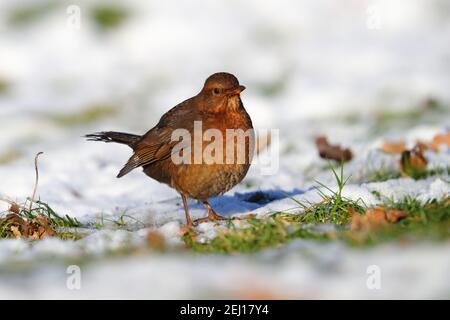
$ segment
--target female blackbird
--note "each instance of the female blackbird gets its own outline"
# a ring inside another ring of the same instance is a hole
[[[234,75],[227,73],[215,73],[207,79],[201,91],[195,96],[179,104],[163,115],[157,125],[142,136],[127,133],[115,132],[102,132],[85,135],[89,140],[94,141],[113,142],[125,144],[131,147],[134,153],[116,177],[121,177],[138,167],[142,167],[145,174],[158,181],[166,184],[178,191],[182,198],[188,226],[192,226],[193,222],[190,217],[187,201],[187,196],[202,201],[207,211],[208,217],[194,221],[222,220],[227,219],[216,213],[208,203],[209,198],[225,193],[241,181],[245,176],[249,168],[254,148],[254,136],[252,122],[243,105],[239,94],[246,88],[240,84]],[[174,161],[174,156],[182,156],[185,161]],[[184,141],[186,137],[192,137],[189,142]],[[205,140],[211,141],[209,145]]]

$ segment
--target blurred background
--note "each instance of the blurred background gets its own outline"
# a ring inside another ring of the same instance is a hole
[[[414,109],[432,99],[433,103],[446,104],[450,95],[450,48],[447,37],[450,31],[450,4],[444,0],[363,1],[359,0],[331,1],[256,1],[163,1],[70,1],[44,0],[6,1],[0,3],[0,165],[16,159],[25,153],[36,154],[36,149],[30,147],[43,140],[61,142],[79,133],[109,129],[142,133],[155,124],[163,113],[173,106],[198,92],[207,76],[220,70],[234,73],[247,88],[243,100],[257,128],[301,127],[305,120],[325,117],[352,120],[365,115],[366,126],[379,125],[373,123],[380,114]]]
[[[262,4],[258,1],[163,1],[66,1],[46,0],[6,1],[0,4],[0,103],[2,138],[2,150],[19,135],[28,140],[45,133],[36,132],[35,127],[48,128],[56,124],[69,125],[110,117],[115,119],[114,126],[122,126],[139,131],[150,127],[168,108],[198,92],[207,76],[218,71],[227,71],[235,74],[248,88],[245,94],[245,103],[258,125],[276,128],[281,121],[338,114],[365,114],[382,109],[412,108],[421,100],[431,97],[445,100],[449,98],[450,50],[447,37],[450,30],[450,5],[446,0],[382,1],[345,0],[341,1],[267,1]]]
[[[271,177],[262,177],[253,170],[238,191],[279,188],[286,191],[308,188],[312,177],[318,177],[323,171],[313,142],[317,134],[327,134],[332,141],[352,146],[361,155],[384,139],[404,139],[412,144],[417,138],[428,139],[450,125],[448,106],[450,99],[450,2],[446,0],[321,0],[317,1],[203,0],[188,1],[88,0],[1,0],[0,5],[0,195],[19,200],[29,196],[34,180],[33,156],[43,150],[39,194],[56,209],[79,217],[114,212],[130,207],[148,217],[148,205],[143,211],[139,204],[177,198],[176,193],[139,173],[119,182],[114,177],[131,152],[124,147],[87,143],[80,137],[86,133],[109,130],[143,133],[156,124],[162,114],[178,103],[196,94],[210,74],[221,71],[233,73],[248,88],[241,96],[256,128],[280,128],[281,156],[279,173]],[[368,166],[395,165],[396,161],[377,155],[369,161],[364,157],[346,166],[358,183],[368,176]],[[443,163],[443,155],[432,155],[429,163]],[[338,286],[335,294],[351,294]],[[160,221],[169,221],[175,216],[170,214]],[[190,296],[183,290],[178,296]]]

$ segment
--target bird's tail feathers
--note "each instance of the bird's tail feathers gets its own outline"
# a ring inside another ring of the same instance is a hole
[[[89,141],[97,141],[108,142],[106,143],[112,142],[124,144],[130,146],[140,140],[141,136],[127,133],[109,131],[107,132],[101,132],[90,134],[85,135],[84,137]]]

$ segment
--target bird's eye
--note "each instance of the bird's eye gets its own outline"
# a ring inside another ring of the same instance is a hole
[[[214,88],[213,91],[213,93],[217,95],[218,94],[222,91],[218,88]]]

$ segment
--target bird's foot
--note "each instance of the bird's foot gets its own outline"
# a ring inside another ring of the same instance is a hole
[[[210,221],[222,221],[231,220],[230,218],[222,216],[214,212],[211,213],[209,212],[207,217],[205,217],[194,220],[194,224],[197,224]]]
[[[201,218],[194,220],[194,224],[198,224],[203,222],[214,221],[222,221],[241,220],[245,220],[254,217],[254,214],[248,214],[243,216],[233,217],[225,217],[220,215],[215,212],[213,208],[209,205],[208,201],[203,201],[204,206],[207,211],[207,217]]]
[[[232,217],[232,220],[248,220],[254,218],[256,215],[252,213],[251,213],[244,215],[240,216],[236,216]]]
[[[208,216],[194,220],[194,225],[198,225],[200,223],[212,221],[212,222],[223,221],[243,220],[247,220],[252,218],[256,215],[254,214],[247,214],[242,216],[226,217],[219,215],[216,213],[212,214],[208,214]]]

